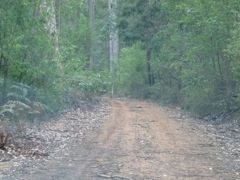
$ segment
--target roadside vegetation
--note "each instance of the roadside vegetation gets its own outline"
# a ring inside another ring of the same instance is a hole
[[[240,100],[239,95],[240,91],[239,76],[239,32],[240,7],[238,1],[219,1],[215,0],[211,1],[186,0],[182,1],[146,1],[142,0],[134,1],[125,1],[123,0],[119,2],[118,15],[118,23],[120,38],[124,45],[121,49],[116,78],[118,86],[117,91],[124,96],[127,95],[137,98],[149,98],[157,101],[163,104],[170,104],[179,106],[202,117],[208,116],[226,118],[231,115],[238,113],[240,109]]]
[[[16,0],[4,0],[0,2],[0,149],[5,150],[6,146],[12,144],[14,140],[25,136],[25,126],[29,126],[47,121],[61,112],[66,109],[80,106],[87,102],[95,103],[95,97],[104,94],[108,91],[111,80],[110,74],[107,70],[108,63],[105,57],[107,53],[98,56],[103,51],[95,52],[99,64],[95,69],[91,69],[89,61],[90,55],[90,45],[91,39],[95,37],[93,32],[90,31],[88,12],[88,6],[86,2],[82,0],[58,1],[52,1],[48,0],[44,1],[38,0],[34,1],[26,0],[14,1]]]
[[[200,116],[213,118],[220,117],[226,122],[229,116],[238,115],[240,108],[240,66],[239,62],[240,52],[239,28],[240,24],[240,5],[238,0],[226,1],[214,0],[210,1],[188,0],[179,1],[173,0],[138,0],[134,1],[126,0],[96,0],[34,0],[1,0],[0,5],[0,133],[0,148],[4,149],[8,135],[13,132],[18,136],[22,133],[25,125],[48,120],[68,108],[80,106],[86,102],[94,102],[97,96],[106,94],[116,96],[123,96],[153,100],[163,104],[179,106]]]

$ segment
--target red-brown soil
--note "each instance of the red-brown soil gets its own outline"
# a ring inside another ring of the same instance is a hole
[[[235,131],[235,138],[232,139],[229,137],[229,141],[223,141],[218,137],[223,137],[228,138],[216,130],[212,125],[189,118],[182,115],[176,110],[162,108],[154,104],[140,101],[115,99],[110,101],[112,107],[110,115],[102,124],[98,129],[93,132],[81,142],[73,144],[63,156],[62,158],[57,159],[53,159],[45,164],[45,168],[40,169],[31,174],[27,173],[18,176],[19,179],[36,179],[73,180],[77,179],[90,180],[112,179],[141,180],[141,179],[158,180],[166,179],[173,180],[235,180],[240,179],[239,170],[239,150],[240,146],[239,139],[239,132]],[[236,154],[229,152],[222,143],[231,141],[236,150]]]

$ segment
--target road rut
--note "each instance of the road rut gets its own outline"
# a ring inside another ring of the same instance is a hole
[[[204,137],[203,135],[191,130],[191,126],[173,117],[170,117],[169,112],[154,104],[145,102],[130,100],[121,100],[115,99],[111,101],[112,111],[110,116],[94,134],[86,139],[80,144],[75,144],[67,156],[58,161],[54,161],[47,165],[45,169],[31,175],[26,175],[23,179],[78,180],[118,179],[135,180],[147,179],[156,180],[166,179],[181,180],[193,180],[204,179],[208,180],[233,179],[237,180],[237,175],[222,166],[224,162],[219,155],[219,147],[212,143],[210,139]]]

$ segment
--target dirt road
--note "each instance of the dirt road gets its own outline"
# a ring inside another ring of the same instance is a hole
[[[202,134],[195,130],[190,125],[170,116],[167,111],[153,104],[144,102],[125,100],[112,100],[112,111],[109,119],[102,124],[101,128],[95,132],[95,135],[89,137],[81,144],[75,144],[69,154],[62,159],[46,165],[46,169],[42,170],[34,174],[25,176],[23,179],[32,179],[77,180],[114,179],[139,180],[144,179],[159,180],[163,179],[184,180],[190,179],[193,180],[197,179],[216,180],[224,179],[229,180],[237,180],[239,175],[236,171],[231,171],[231,168],[227,168],[225,160],[221,153],[218,146]]]

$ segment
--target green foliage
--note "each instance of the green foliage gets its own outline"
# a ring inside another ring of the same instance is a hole
[[[164,105],[176,104],[177,100],[177,96],[176,87],[172,84],[168,84],[165,82],[157,82],[151,87],[149,87],[150,91],[150,99]]]
[[[147,75],[145,69],[146,69],[145,52],[142,48],[142,44],[138,43],[129,48],[123,48],[120,53],[120,55],[117,72],[116,79],[116,91],[120,94],[125,95],[129,95],[136,98],[144,98],[148,97],[148,87],[146,83]]]
[[[161,3],[158,1],[153,1],[149,2],[141,0],[132,1],[120,0],[118,3],[118,24],[120,37],[121,37],[125,44],[130,45],[131,45],[137,42],[141,42],[148,43],[148,42],[154,34],[156,31],[159,25],[161,16],[162,16]],[[161,18],[161,23],[164,24],[164,23]]]
[[[154,1],[124,1],[119,1],[120,6],[119,11],[119,30],[123,44],[128,46],[122,49],[118,74],[118,82],[121,86],[117,88],[122,90],[122,94],[149,94],[145,96],[164,103],[176,104],[188,110],[201,115],[218,115],[236,111],[240,107],[239,94],[240,87],[239,84],[239,46],[239,3],[237,0],[229,1],[205,1],[190,0],[178,1],[174,0]],[[144,55],[139,58],[134,58],[136,50],[136,43],[138,40],[142,43],[141,49],[151,53],[150,59],[144,59]],[[151,72],[153,75],[154,83],[150,87],[146,87],[147,73]],[[135,69],[140,64],[144,66],[139,72]],[[151,70],[147,71],[147,63],[150,64]],[[129,62],[138,62],[133,65]],[[127,48],[129,53],[125,52]],[[145,78],[138,78],[142,76]]]
[[[48,116],[53,114],[54,113],[48,106],[44,104],[39,102],[33,101],[33,99],[30,99],[31,87],[23,84],[19,83],[12,86],[11,87],[12,91],[8,93],[8,101],[2,106],[0,106],[0,114],[4,119],[15,123],[19,123],[21,121],[33,120],[37,118],[44,118],[44,116]]]
[[[81,91],[82,96],[90,96],[93,94],[100,94],[105,91],[107,75],[100,74],[88,73],[90,50],[90,46],[91,36],[88,19],[87,4],[84,0],[72,0],[68,1],[63,4],[56,4],[57,25],[59,30],[58,34],[60,50],[58,55],[56,55],[55,48],[56,44],[46,28],[48,13],[42,10],[42,1],[38,0],[34,1],[28,0],[23,0],[16,2],[11,0],[7,1],[0,1],[0,11],[1,13],[0,24],[0,89],[1,93],[0,100],[1,105],[5,106],[10,100],[13,102],[20,102],[33,108],[31,102],[41,102],[57,112],[66,106],[65,96],[71,88],[75,91]],[[70,83],[71,79],[77,77],[82,77],[77,80],[87,82],[82,82],[81,86],[77,83]],[[55,62],[60,62],[62,66],[61,70]],[[15,82],[20,82],[28,85],[21,86]],[[89,94],[85,91],[90,90]]]
[[[33,112],[47,112],[48,106],[56,112],[67,106],[78,104],[75,97],[93,101],[95,96],[107,93],[111,86],[120,95],[125,95],[137,98],[150,98],[168,104],[175,104],[201,115],[210,114],[219,115],[223,113],[235,112],[240,107],[240,66],[239,59],[240,55],[239,26],[240,13],[238,0],[226,1],[214,0],[210,1],[186,0],[182,1],[172,0],[138,0],[134,1],[126,0],[119,0],[117,11],[117,26],[120,37],[120,43],[121,51],[117,69],[116,76],[111,78],[108,72],[108,48],[109,32],[113,27],[109,20],[108,4],[103,1],[96,1],[95,28],[91,31],[87,9],[87,0],[70,0],[61,4],[56,1],[56,14],[59,43],[59,53],[55,51],[56,43],[46,29],[47,12],[41,12],[41,1],[22,0],[18,1],[10,0],[1,0],[0,6],[0,91],[1,115],[23,119],[36,116]],[[89,71],[90,59],[94,64]],[[63,66],[59,68],[57,62]]]
[[[85,72],[83,73],[72,77],[69,82],[69,87],[71,87],[70,91],[73,90],[77,90],[81,97],[87,100],[93,101],[96,96],[106,94],[110,88],[111,84],[111,78],[109,73],[107,72],[94,73],[92,72]]]
[[[0,89],[2,93],[1,96],[1,103],[6,102],[7,98],[7,92],[13,92],[8,94],[9,97],[20,96],[24,97],[26,94],[17,94],[10,89],[11,83],[10,81],[21,82],[37,87],[43,87],[49,83],[45,80],[46,74],[49,74],[49,79],[54,76],[52,72],[55,68],[52,62],[51,62],[54,55],[53,46],[53,42],[50,41],[49,35],[44,26],[43,16],[34,15],[39,11],[38,6],[40,1],[32,1],[27,0],[23,1],[14,2],[10,1],[1,1],[0,10],[1,11],[0,26],[1,35],[0,40],[0,69],[1,79],[3,79]]]
[[[232,61],[232,64],[231,64],[233,72],[236,77],[236,79],[238,82],[239,84],[240,70],[239,72],[240,68],[239,58],[240,56],[240,41],[239,37],[240,31],[240,23],[238,22],[237,21],[234,25],[234,27],[231,32],[232,37],[231,38],[229,41],[228,47],[226,48],[225,53],[229,55]],[[240,18],[240,13],[239,11],[236,15],[236,16]]]
[[[70,26],[64,23],[70,23],[68,22],[64,22],[64,20],[63,19],[62,25],[66,25],[61,29],[61,40],[60,38],[61,48],[60,57],[63,64],[66,67],[65,70],[67,74],[73,70],[79,70],[79,68],[86,68],[88,65],[89,54],[88,52],[90,48],[90,30],[88,25],[88,21],[86,17],[82,15],[79,16],[81,17],[76,17],[76,19],[80,19],[76,22],[71,22],[74,24]],[[69,19],[65,19],[68,20],[69,22]]]

